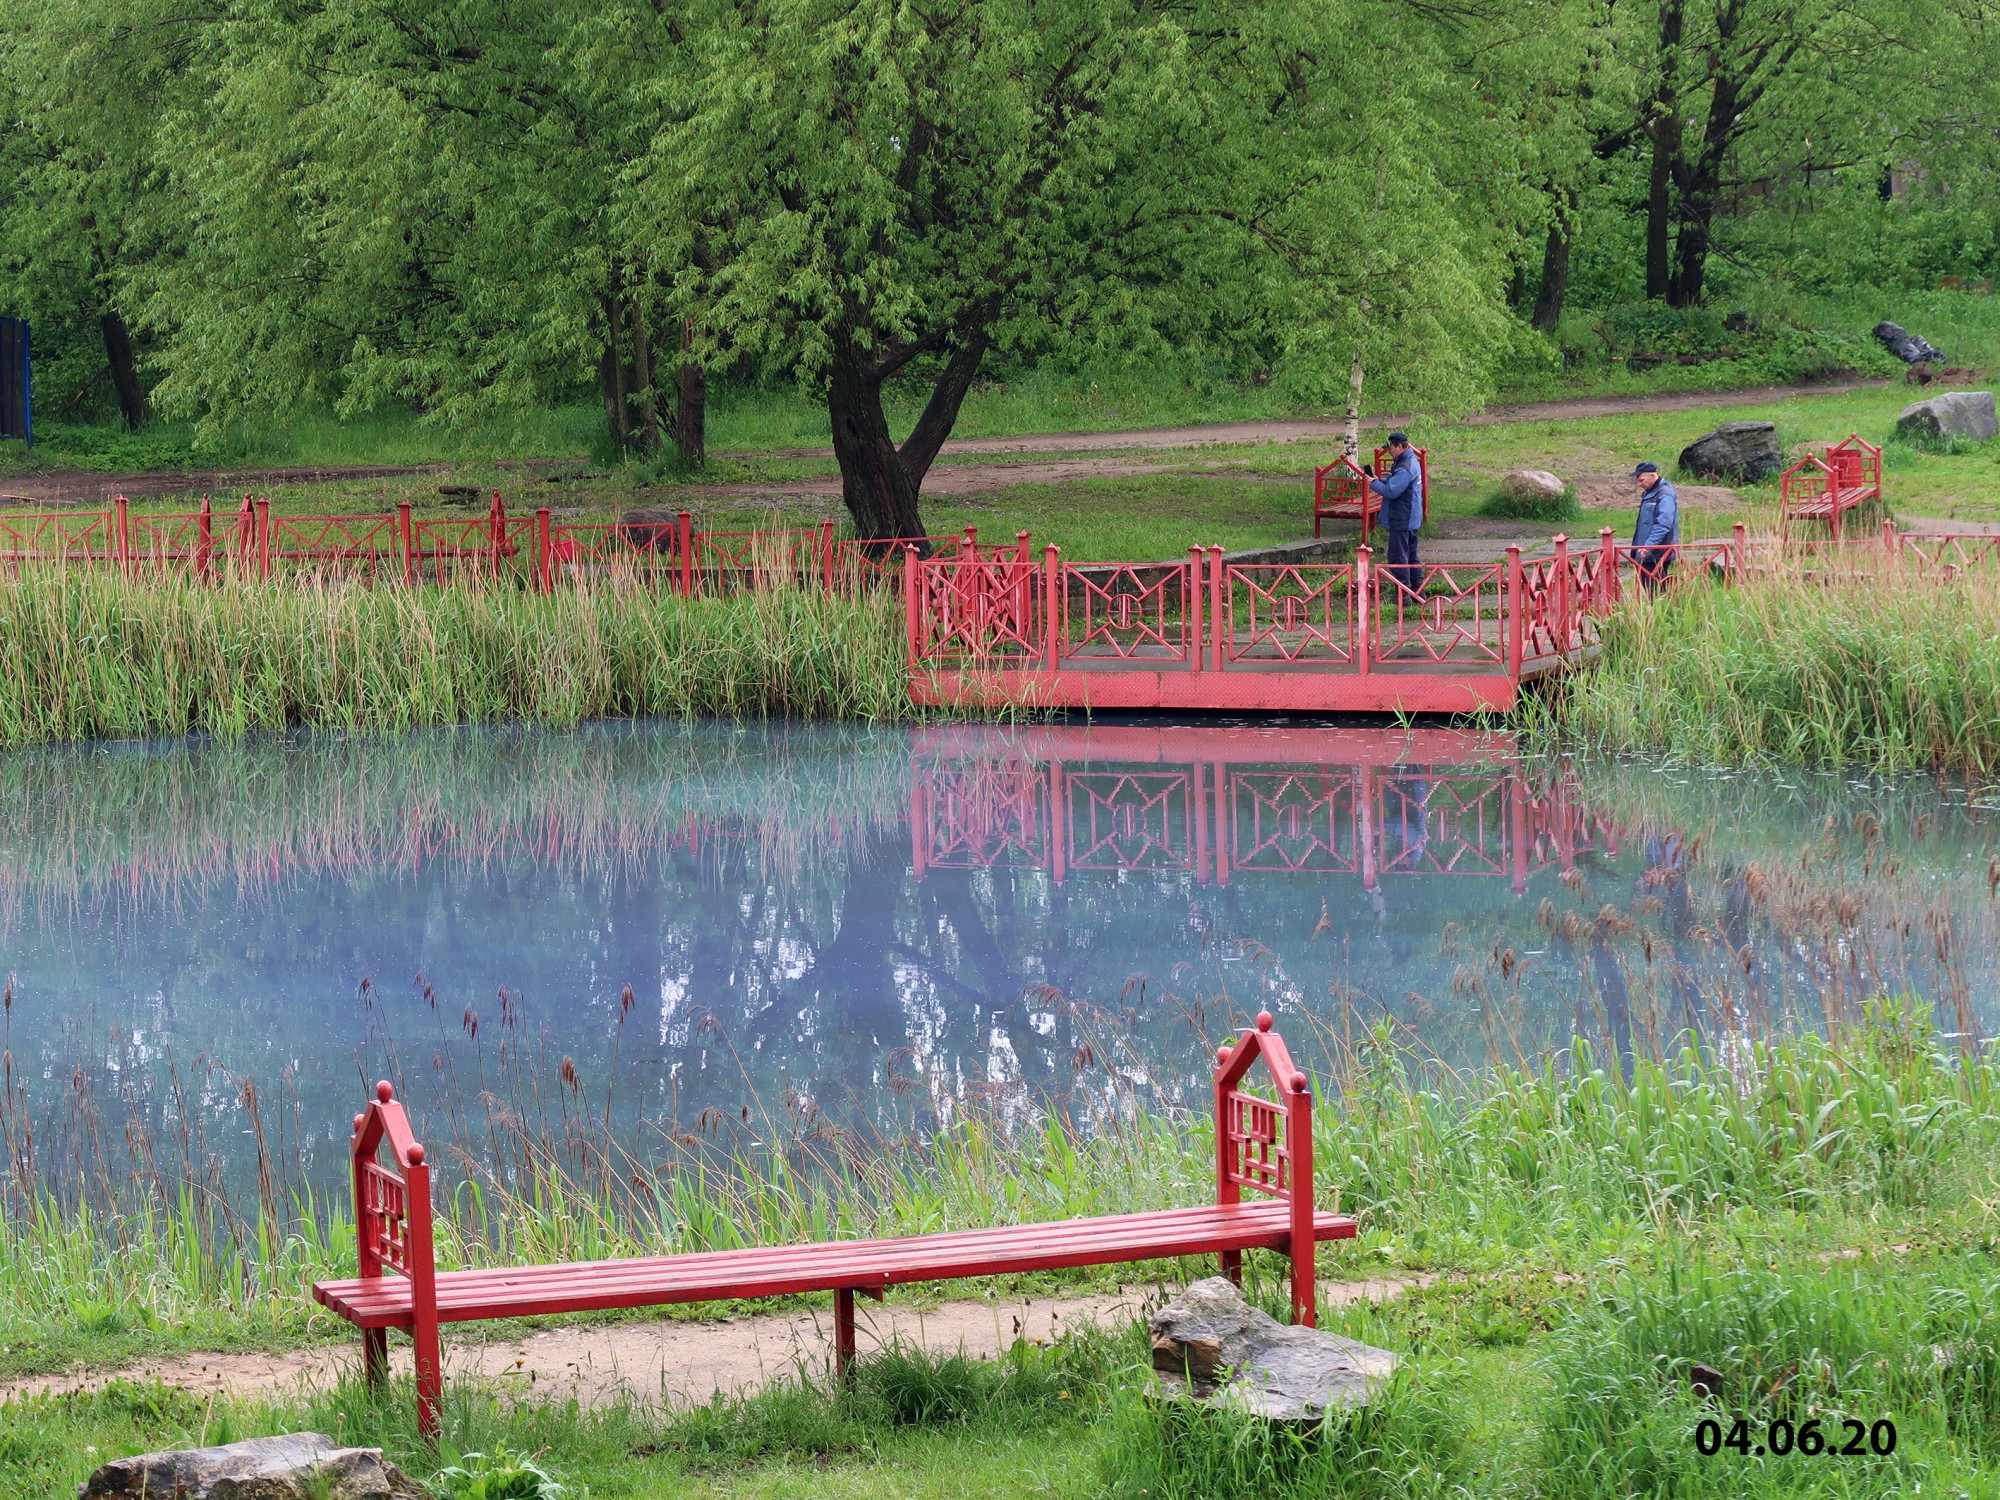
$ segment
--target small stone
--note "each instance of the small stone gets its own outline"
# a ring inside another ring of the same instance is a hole
[[[1564,481],[1550,472],[1536,469],[1521,469],[1508,472],[1500,479],[1498,489],[1508,499],[1558,501],[1566,490]]]
[[[1316,1422],[1329,1410],[1354,1408],[1370,1403],[1401,1362],[1395,1354],[1312,1328],[1282,1324],[1247,1303],[1230,1280],[1216,1276],[1192,1284],[1150,1320],[1154,1367],[1167,1377],[1187,1378],[1193,1396],[1268,1420]]]
[[[216,1447],[139,1455],[103,1465],[79,1488],[79,1500],[302,1500],[423,1500],[425,1491],[375,1449],[341,1448],[323,1434],[303,1433],[254,1439]]]
[[[1897,435],[1942,440],[1960,438],[1983,443],[2000,435],[2000,414],[1996,413],[1995,395],[1989,391],[1970,392],[1958,391],[1937,394],[1907,407],[1899,414],[1896,426]]]
[[[1784,465],[1774,422],[1738,421],[1723,424],[1700,437],[1682,451],[1678,459],[1682,468],[1696,477],[1733,478],[1752,483],[1778,474]]]

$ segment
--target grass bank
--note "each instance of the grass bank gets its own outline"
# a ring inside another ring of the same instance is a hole
[[[1788,562],[1733,589],[1697,582],[1665,599],[1629,605],[1607,621],[1597,668],[1570,678],[1528,710],[1544,727],[1599,748],[1664,750],[1696,763],[1755,761],[1843,764],[1881,770],[1932,768],[1985,776],[2000,768],[2000,569],[1988,563],[1949,583],[1873,558],[1858,567]]]
[[[30,570],[0,584],[0,744],[202,733],[228,738],[295,727],[389,730],[496,719],[556,727],[604,717],[706,715],[885,720],[909,715],[900,606],[887,595],[845,599],[818,589],[772,588],[695,601],[641,588],[563,589],[548,597],[505,586],[414,590],[233,583],[214,588],[70,569]]]
[[[1331,1105],[1317,1113],[1320,1193],[1362,1216],[1360,1242],[1327,1252],[1331,1277],[1426,1269],[1441,1279],[1384,1305],[1328,1312],[1329,1325],[1404,1355],[1408,1364],[1380,1407],[1321,1434],[1279,1432],[1154,1401],[1135,1329],[1086,1334],[992,1364],[887,1351],[845,1392],[803,1375],[756,1396],[666,1414],[633,1401],[598,1410],[454,1385],[443,1454],[428,1453],[412,1432],[408,1389],[380,1401],[357,1387],[253,1401],[198,1398],[160,1384],[17,1402],[0,1413],[0,1493],[60,1493],[110,1453],[308,1427],[383,1446],[415,1472],[434,1476],[465,1452],[529,1454],[558,1480],[601,1496],[854,1494],[1147,1496],[1772,1495],[1982,1494],[2000,1412],[1994,1193],[2000,1177],[2000,1067],[1938,1034],[1923,1003],[1877,999],[1841,1018],[1830,1039],[1725,1036],[1712,1052],[1605,1065],[1582,1045],[1537,1065],[1458,1077],[1424,1061],[1385,1027],[1338,1054],[1318,1083]],[[638,1166],[599,1132],[595,1104],[467,1086],[447,1201],[450,1259],[601,1254],[1038,1219],[1203,1198],[1210,1141],[1199,1117],[1152,1109],[1117,1125],[971,1118],[919,1141],[862,1143],[797,1121],[760,1123],[761,1149],[721,1148]],[[302,1283],[352,1266],[351,1228],[324,1204],[265,1195],[235,1207],[202,1176],[211,1148],[158,1142],[126,1164],[84,1151],[73,1178],[24,1177],[19,1112],[44,1084],[8,1079],[6,1230],[0,1244],[0,1349],[13,1370],[111,1363],[137,1352],[312,1340]],[[1897,1447],[1830,1460],[1700,1451],[1700,1424],[1741,1416],[1762,1436],[1778,1419],[1846,1441],[1845,1421],[1894,1422]],[[1252,1261],[1252,1291],[1278,1301],[1277,1264]],[[1722,1372],[1719,1399],[1694,1387],[1696,1363]],[[76,1138],[118,1141],[110,1115]],[[1190,1265],[1150,1268],[1178,1280],[1201,1272]]]

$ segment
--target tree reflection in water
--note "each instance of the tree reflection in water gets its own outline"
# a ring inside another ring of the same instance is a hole
[[[1270,1007],[1335,1093],[1343,1051],[1385,1019],[1410,1046],[1460,1066],[1535,1060],[1580,1033],[1623,1062],[1795,1025],[1827,1026],[1876,990],[1913,990],[1944,1003],[1943,1027],[1973,1045],[1994,1026],[1968,997],[1993,994],[1988,815],[1955,789],[1922,779],[1882,785],[1525,757],[1504,737],[1445,730],[1099,726],[875,731],[614,726],[565,735],[502,732],[32,752],[0,761],[0,917],[14,992],[7,1043],[55,1142],[64,1128],[55,1079],[120,1097],[158,1129],[183,1117],[167,1063],[204,1078],[216,1139],[234,1139],[245,1079],[294,1096],[301,1143],[330,1181],[362,1082],[391,1069],[420,1113],[481,1087],[546,1088],[565,1057],[578,1110],[586,1096],[636,1142],[721,1119],[838,1125],[895,1139],[971,1108],[1017,1114],[1201,1103],[1206,1061],[1219,1034]]]

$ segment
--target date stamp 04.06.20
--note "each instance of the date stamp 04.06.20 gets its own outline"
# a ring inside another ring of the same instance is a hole
[[[1886,1417],[1869,1423],[1854,1418],[1808,1419],[1796,1424],[1784,1418],[1775,1418],[1754,1428],[1745,1418],[1738,1417],[1726,1429],[1718,1419],[1705,1419],[1697,1424],[1694,1435],[1697,1452],[1706,1457],[1730,1453],[1743,1457],[1783,1456],[1826,1457],[1884,1457],[1894,1453],[1898,1436],[1894,1422]]]

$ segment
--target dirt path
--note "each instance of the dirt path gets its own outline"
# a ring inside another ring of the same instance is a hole
[[[472,1325],[453,1328],[445,1340],[447,1375],[545,1399],[569,1399],[597,1408],[627,1396],[651,1403],[703,1402],[716,1392],[737,1393],[800,1374],[823,1375],[831,1342],[830,1314],[800,1313],[708,1321],[666,1320],[532,1330],[504,1324],[483,1325],[485,1343]],[[921,1311],[907,1306],[860,1304],[862,1352],[899,1342],[941,1353],[962,1348],[975,1356],[997,1356],[1018,1338],[1047,1343],[1072,1326],[1108,1325],[1146,1316],[1158,1302],[1157,1290],[1134,1287],[1116,1293],[1081,1297],[952,1300]],[[95,1390],[114,1379],[164,1381],[205,1396],[280,1397],[331,1384],[357,1363],[353,1349],[339,1346],[282,1353],[204,1353],[0,1383],[0,1406],[25,1396]],[[1330,1306],[1385,1300],[1430,1277],[1321,1284],[1321,1295]],[[409,1373],[409,1345],[399,1342],[390,1359],[396,1374]]]
[[[1178,466],[1166,463],[1096,458],[1017,464],[951,464],[955,457],[1167,451],[1225,444],[1270,444],[1338,440],[1344,426],[1334,419],[1275,419],[1143,429],[949,440],[924,485],[927,494],[968,495],[1019,484],[1150,475]],[[350,481],[450,472],[451,464],[403,466],[338,466],[115,473],[66,470],[0,479],[0,498],[37,504],[102,505],[120,493],[135,499],[199,493],[226,494],[249,487]],[[1495,406],[1464,420],[1467,426],[1501,425],[1707,408],[1751,406],[1798,396],[1833,395],[1886,386],[1887,381],[1871,379],[1821,385],[1756,387],[1738,391],[1582,398]],[[689,487],[675,492],[718,498],[838,497],[840,480],[832,476],[797,481]],[[503,469],[543,470],[577,463],[572,459],[536,459],[498,465]],[[769,457],[831,458],[830,446],[776,450]],[[1367,417],[1369,425],[1408,420],[1393,414]]]
[[[1224,444],[1276,444],[1337,439],[1344,435],[1344,423],[1333,418],[1267,419],[1158,428],[947,440],[940,456],[1164,450]],[[1888,381],[1874,378],[1824,384],[1755,387],[1734,391],[1595,397],[1497,405],[1466,418],[1458,425],[1485,426],[1575,420],[1639,413],[1664,413],[1707,408],[1753,406],[1795,397],[1844,394],[1887,386]],[[777,457],[831,457],[831,447],[777,450]],[[1368,426],[1411,421],[1405,413],[1366,416]]]

